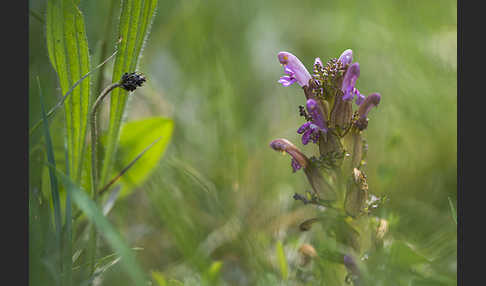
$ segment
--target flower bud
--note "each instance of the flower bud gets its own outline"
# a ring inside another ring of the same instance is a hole
[[[292,158],[292,167],[294,172],[299,169],[303,168],[307,178],[315,193],[321,200],[328,201],[332,201],[336,199],[336,195],[333,189],[330,185],[324,178],[320,170],[315,166],[311,162],[296,146],[286,139],[281,138],[274,140],[270,143],[270,147],[275,150],[288,153]]]
[[[380,102],[381,98],[380,94],[376,93],[373,93],[366,97],[363,102],[360,106],[358,110],[358,114],[359,118],[356,122],[356,126],[357,126],[359,130],[365,130],[368,124],[367,116],[369,112],[372,108],[377,106]]]
[[[310,164],[309,160],[296,146],[286,139],[281,138],[279,139],[274,140],[270,143],[270,147],[276,151],[279,151],[288,153],[292,158],[292,167],[294,171],[294,172],[302,167],[305,168]]]
[[[334,107],[331,113],[331,124],[344,130],[348,128],[351,123],[353,113],[352,106],[352,102],[343,99],[345,98],[339,94],[338,94],[335,99]]]
[[[301,255],[301,263],[300,263],[303,267],[309,264],[309,263],[313,258],[317,257],[317,253],[313,246],[309,244],[305,243],[301,245],[298,251]]]
[[[363,211],[366,204],[366,200],[368,195],[368,187],[366,182],[366,178],[362,172],[356,168],[353,169],[352,179],[348,182],[346,196],[344,204],[344,207],[347,214],[353,217],[359,216]]]
[[[353,53],[351,49],[346,49],[341,55],[338,60],[339,61],[345,66],[349,64],[351,64],[353,57]]]

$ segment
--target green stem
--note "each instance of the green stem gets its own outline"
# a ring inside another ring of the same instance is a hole
[[[94,104],[90,115],[91,139],[91,189],[93,197],[94,202],[97,203],[98,198],[97,185],[98,174],[97,149],[98,138],[97,129],[97,111],[102,102],[107,95],[114,89],[121,85],[117,82],[105,88],[97,99]],[[92,226],[90,231],[89,252],[90,253],[89,257],[90,265],[90,271],[93,275],[95,266],[96,247],[97,237],[96,230],[94,226]]]

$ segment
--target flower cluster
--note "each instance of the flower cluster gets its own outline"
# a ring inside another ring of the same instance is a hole
[[[367,146],[362,134],[368,125],[368,113],[380,104],[381,95],[375,92],[367,96],[359,91],[356,85],[360,74],[359,62],[353,62],[353,52],[349,49],[343,52],[339,58],[330,58],[324,66],[320,58],[315,59],[311,74],[297,57],[288,52],[279,52],[278,59],[283,66],[285,75],[277,81],[286,87],[296,83],[304,90],[305,105],[299,105],[299,115],[306,120],[297,130],[303,145],[307,145],[311,142],[318,146],[319,155],[309,158],[297,147],[288,140],[282,138],[274,140],[269,144],[272,149],[289,154],[292,158],[291,166],[294,173],[302,169],[308,180],[313,192],[306,191],[306,195],[294,194],[293,198],[307,204],[311,203],[328,207],[335,212],[335,222],[327,223],[332,234],[340,243],[349,247],[344,253],[337,254],[348,272],[347,280],[351,279],[355,285],[359,284],[359,272],[353,258],[364,254],[366,237],[373,236],[365,223],[371,224],[372,220],[358,220],[358,218],[370,215],[370,210],[374,209],[371,203],[366,174],[363,169]],[[303,222],[299,228],[303,231],[309,230],[312,224],[321,219],[312,218]],[[352,219],[342,219],[347,217]]]
[[[367,97],[356,88],[356,83],[360,73],[360,67],[358,62],[353,62],[353,51],[349,49],[343,52],[339,58],[332,58],[324,65],[319,57],[314,62],[312,76],[298,58],[289,52],[279,52],[278,59],[283,66],[285,75],[277,81],[286,87],[296,83],[303,88],[306,99],[306,111],[302,105],[299,111],[306,121],[297,129],[297,133],[302,135],[302,144],[307,145],[310,141],[319,145],[321,156],[331,151],[337,151],[334,144],[341,139],[353,129],[359,131],[366,129],[368,122],[367,115],[371,109],[380,103],[380,94],[374,93]],[[302,167],[293,158],[291,164],[294,172]],[[352,101],[359,107],[353,114]]]

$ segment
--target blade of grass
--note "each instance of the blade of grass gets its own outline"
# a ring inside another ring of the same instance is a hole
[[[47,114],[47,118],[50,119],[54,114],[64,103],[68,97],[77,86],[86,78],[92,73],[101,67],[114,57],[117,53],[116,49],[112,55],[111,55],[98,65],[80,78],[63,96],[53,108],[51,108]],[[30,128],[29,135],[31,136],[35,130],[39,127],[42,122],[42,120],[40,120],[35,123],[31,129]]]
[[[457,225],[457,212],[455,207],[450,197],[448,197],[449,204],[452,217],[456,225]]]
[[[40,15],[36,12],[31,9],[29,9],[29,14],[34,18],[40,22],[42,24],[44,24],[44,21]]]
[[[72,194],[72,198],[77,207],[82,210],[89,220],[93,223],[100,233],[106,240],[116,253],[118,253],[122,258],[120,263],[124,269],[131,278],[135,285],[145,285],[145,276],[132,251],[124,241],[119,233],[102,213],[93,200],[90,199],[85,190],[74,183],[71,179],[57,169],[58,174],[66,188],[69,189]]]
[[[73,262],[72,258],[73,254],[72,253],[73,249],[72,242],[73,244],[72,237],[72,210],[71,199],[72,195],[70,190],[66,190],[65,213],[64,235],[63,254],[63,263],[65,276],[64,285],[68,286],[72,285],[72,270]],[[66,173],[69,177],[69,163],[68,152],[67,148],[65,148]]]
[[[61,215],[60,204],[59,191],[57,179],[55,172],[55,161],[53,149],[47,117],[45,112],[44,101],[40,81],[38,76],[37,78],[38,85],[39,91],[39,99],[40,103],[43,122],[44,135],[46,143],[46,152],[47,158],[49,165],[49,172],[51,191],[52,200],[54,212],[55,227],[56,233],[56,239],[60,250],[61,240]]]
[[[120,51],[116,58],[112,78],[117,80],[120,79],[123,73],[135,71],[137,68],[143,44],[148,36],[149,32],[149,27],[152,21],[156,5],[158,0],[122,0],[121,7],[119,29],[119,34],[122,39],[117,48]],[[121,89],[117,89],[111,94],[110,111],[110,115],[106,148],[100,179],[100,183],[104,184],[109,176],[114,159],[123,115],[127,101],[128,92]]]
[[[98,191],[99,196],[103,195],[116,181],[122,177],[122,175],[126,173],[143,155],[155,144],[163,137],[159,137],[153,142],[148,146],[139,154],[125,167],[113,178],[110,180],[111,181]],[[75,220],[82,214],[79,210],[74,216],[73,220]]]
[[[46,24],[48,53],[51,62],[58,76],[62,92],[66,93],[76,80],[77,80],[90,71],[90,62],[88,46],[83,15],[73,1],[69,0],[49,0],[47,4]],[[85,149],[85,139],[87,131],[88,117],[89,107],[92,100],[90,92],[90,84],[89,79],[80,83],[79,86],[73,89],[71,97],[67,99],[64,105],[65,112],[66,128],[66,133],[71,174],[75,181],[79,181],[81,176],[83,156]]]
[[[159,141],[162,137],[159,137],[148,146],[139,154],[125,167],[120,171],[118,175],[117,175],[104,186],[99,192],[100,196],[112,185],[136,163],[152,146]]]
[[[288,276],[288,270],[287,261],[285,255],[285,254],[282,243],[281,241],[278,241],[276,247],[277,256],[279,264],[281,275],[283,280],[287,280]]]

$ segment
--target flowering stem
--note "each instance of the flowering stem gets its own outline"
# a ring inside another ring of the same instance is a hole
[[[91,189],[93,197],[94,202],[96,203],[98,198],[97,185],[98,173],[97,166],[98,168],[97,155],[97,145],[98,141],[97,126],[97,111],[102,102],[107,95],[113,90],[122,85],[118,82],[110,85],[103,90],[100,95],[96,100],[94,104],[90,115],[91,133]],[[90,234],[89,250],[90,256],[90,270],[91,274],[94,272],[96,251],[96,245],[97,237],[95,229],[93,225]]]
[[[96,202],[97,196],[97,191],[96,193],[97,185],[97,143],[98,138],[97,129],[97,111],[102,102],[107,95],[114,89],[120,86],[120,83],[117,82],[105,88],[95,102],[92,110],[90,115],[91,121],[90,119],[91,127],[91,150],[92,148],[91,157],[92,160],[91,165],[92,191],[93,197]]]

